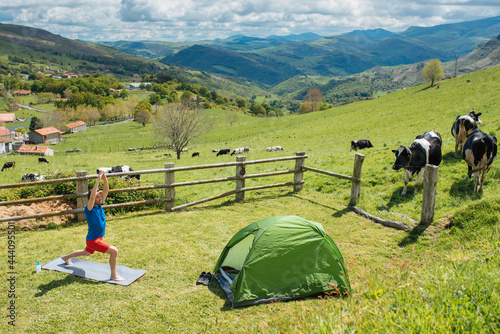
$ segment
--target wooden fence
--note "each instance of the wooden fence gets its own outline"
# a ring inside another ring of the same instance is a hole
[[[173,163],[166,163],[162,169],[146,170],[107,174],[110,177],[116,177],[139,174],[165,173],[165,180],[164,184],[148,185],[128,188],[110,189],[109,193],[136,191],[158,189],[164,189],[165,193],[164,198],[107,205],[103,205],[103,209],[118,208],[130,206],[151,204],[164,202],[166,211],[171,212],[227,196],[235,195],[235,202],[244,201],[245,192],[269,188],[293,186],[293,191],[300,191],[304,183],[303,177],[304,171],[311,171],[352,181],[350,205],[354,205],[359,201],[361,181],[361,169],[364,155],[356,153],[354,165],[353,176],[347,176],[305,166],[305,159],[309,157],[303,152],[299,152],[294,156],[248,161],[245,156],[238,156],[234,162],[182,167],[175,167]],[[0,189],[25,187],[55,183],[76,182],[76,193],[0,202],[0,206],[18,205],[55,200],[77,199],[77,209],[36,214],[35,215],[0,218],[0,222],[14,221],[26,219],[37,219],[59,215],[76,214],[80,222],[85,219],[83,209],[87,203],[88,185],[88,180],[97,178],[96,174],[89,175],[86,171],[77,171],[76,177],[35,182],[0,185]],[[235,182],[235,189],[231,191],[177,206],[175,202],[176,189],[185,186],[213,183],[219,182]],[[211,179],[182,182],[175,182],[175,175],[179,172],[201,169],[220,168],[222,167],[236,167],[235,176]],[[246,166],[251,165],[284,161],[295,160],[294,169],[254,174],[246,174]],[[261,177],[269,177],[294,173],[293,181],[248,187],[244,184],[246,179]]]
[[[303,152],[298,152],[295,156],[247,161],[245,156],[236,156],[236,162],[180,167],[175,167],[173,163],[166,163],[162,169],[146,170],[107,174],[110,177],[116,177],[139,174],[165,173],[165,183],[159,184],[117,189],[110,189],[108,193],[113,193],[145,190],[164,189],[164,198],[107,205],[103,205],[104,209],[117,208],[158,203],[165,203],[165,211],[170,212],[235,194],[235,202],[243,201],[245,192],[269,188],[293,186],[293,191],[300,191],[304,183],[303,176],[304,171],[310,171],[351,181],[351,194],[349,206],[355,212],[386,226],[404,230],[409,230],[409,226],[401,222],[385,220],[372,216],[355,206],[359,200],[361,188],[361,173],[364,155],[356,153],[354,162],[353,175],[348,176],[305,166],[305,159],[309,157]],[[86,171],[77,171],[76,177],[35,182],[0,185],[0,189],[24,187],[57,183],[76,182],[76,193],[0,202],[0,207],[5,206],[27,204],[46,201],[57,200],[77,199],[77,209],[42,213],[26,216],[20,216],[0,218],[0,223],[28,219],[36,219],[60,215],[76,214],[80,222],[85,219],[83,209],[87,203],[88,185],[88,180],[97,178],[96,174],[88,175]],[[176,188],[212,183],[235,181],[235,189],[231,191],[188,203],[176,206],[175,201]],[[421,216],[421,224],[429,224],[433,221],[437,180],[438,174],[438,166],[426,165],[423,183],[424,187]],[[221,167],[236,167],[235,176],[211,179],[182,182],[175,182],[175,173],[200,169],[220,168]],[[295,169],[254,174],[246,174],[246,166],[251,165],[284,161],[295,160]],[[245,186],[245,180],[251,178],[276,176],[285,174],[294,174],[293,181],[249,187]]]

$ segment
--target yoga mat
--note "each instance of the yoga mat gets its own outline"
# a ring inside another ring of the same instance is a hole
[[[117,274],[125,279],[125,281],[116,281],[110,280],[111,272],[109,263],[99,263],[82,260],[78,258],[70,258],[71,265],[67,265],[60,257],[43,265],[42,264],[42,269],[62,272],[80,277],[86,278],[102,282],[127,286],[145,274],[148,270],[136,270],[125,266],[117,265]]]

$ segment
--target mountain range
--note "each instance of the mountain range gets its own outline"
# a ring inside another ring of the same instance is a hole
[[[313,34],[292,35],[280,37],[274,36],[259,38],[239,35],[220,40],[179,43],[157,42],[109,42],[103,44],[124,51],[160,60],[162,63],[186,67],[250,81],[265,88],[269,88],[297,75],[318,76],[345,76],[359,73],[377,66],[395,66],[412,64],[436,58],[444,62],[454,60],[457,55],[462,57],[470,53],[480,44],[500,34],[500,16],[486,19],[427,27],[410,27],[405,32],[393,33],[382,29],[366,30],[359,30],[336,36],[323,37]]]
[[[337,36],[321,36],[310,33],[295,35],[260,38],[238,35],[223,39],[178,43],[151,41],[134,42],[122,41],[95,44],[77,40],[67,39],[43,30],[24,26],[0,24],[0,60],[13,56],[24,59],[16,66],[0,61],[0,74],[14,73],[29,73],[42,64],[46,64],[64,71],[73,71],[85,73],[110,73],[125,81],[143,74],[155,74],[162,71],[179,80],[216,90],[229,97],[246,97],[272,94],[277,97],[302,100],[310,87],[320,87],[328,103],[346,103],[355,99],[371,97],[378,91],[390,91],[422,82],[421,72],[426,60],[437,58],[442,61],[446,76],[465,73],[500,64],[500,16],[487,19],[428,27],[412,27],[403,32],[395,33],[383,29],[357,30]]]

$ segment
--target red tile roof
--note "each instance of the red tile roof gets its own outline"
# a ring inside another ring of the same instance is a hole
[[[53,127],[46,127],[48,128],[44,128],[35,130],[33,131],[36,132],[43,136],[48,135],[54,133],[58,133],[62,134],[65,132],[62,132],[59,130]]]
[[[18,153],[38,153],[42,154],[46,152],[48,148],[52,149],[53,148],[48,146],[30,145],[23,145],[18,149]]]
[[[14,122],[15,118],[15,114],[13,113],[1,113],[0,116],[0,122],[4,123],[9,122]]]
[[[79,126],[86,125],[86,123],[82,121],[79,121],[69,124],[66,125],[67,127],[72,128]]]
[[[6,138],[1,138],[0,136],[0,143],[6,142],[10,142],[15,140],[14,139]]]
[[[14,134],[11,132],[13,131],[11,131],[5,127],[1,126],[3,127],[0,127],[0,136],[6,136]]]

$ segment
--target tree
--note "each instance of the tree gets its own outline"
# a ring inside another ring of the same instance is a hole
[[[135,121],[139,122],[140,123],[144,126],[149,120],[151,116],[151,113],[146,110],[141,110],[137,112],[135,116]]]
[[[67,119],[64,112],[56,110],[52,113],[48,113],[45,115],[45,119],[44,123],[46,126],[50,126],[54,127],[58,129],[65,129],[65,127],[67,123]]]
[[[156,93],[152,93],[149,97],[149,100],[150,104],[161,104],[161,99],[160,95]]]
[[[246,107],[246,101],[244,99],[238,98],[236,101],[238,107],[242,109]]]
[[[152,107],[150,103],[146,100],[141,100],[134,109],[134,117],[135,119],[135,114],[140,111],[148,111],[150,114],[152,110]]]
[[[44,126],[41,120],[40,120],[35,116],[33,116],[30,123],[29,129],[30,131],[34,131],[34,130],[43,128]]]
[[[266,109],[260,104],[255,104],[250,107],[250,112],[256,115],[260,115],[265,116],[266,114]]]
[[[428,64],[424,66],[422,76],[426,83],[427,82],[431,82],[431,88],[434,84],[434,82],[440,79],[444,76],[444,72],[443,68],[439,59],[432,59]]]
[[[87,109],[85,114],[88,120],[89,124],[91,123],[94,125],[100,118],[100,114],[97,108],[91,108]]]
[[[307,101],[306,101],[302,103],[298,109],[298,111],[300,114],[304,114],[312,111],[313,109],[311,102]]]
[[[184,91],[182,95],[181,96],[181,100],[185,102],[191,101],[193,96],[193,93],[189,91]]]
[[[209,117],[205,110],[197,107],[189,107],[181,103],[172,103],[161,106],[153,120],[152,127],[155,135],[160,142],[170,146],[174,149],[177,155],[177,159],[180,159],[180,155],[183,149],[186,148],[191,140],[209,131],[214,126],[214,119]]]
[[[229,112],[226,117],[226,121],[231,124],[230,125],[231,127],[233,123],[237,122],[239,118],[239,114],[236,112]]]
[[[306,96],[308,101],[310,102],[312,110],[311,111],[313,112],[317,110],[317,106],[322,102],[323,96],[321,90],[317,88],[313,88],[309,90]]]

